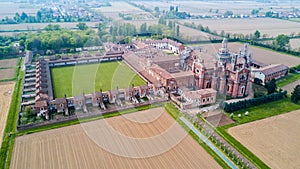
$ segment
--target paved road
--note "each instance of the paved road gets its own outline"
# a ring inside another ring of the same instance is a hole
[[[296,85],[300,85],[300,80],[298,80],[282,87],[283,90],[287,90],[289,94],[290,93],[291,93],[296,86]]]
[[[213,144],[209,141],[207,137],[201,134],[190,122],[183,117],[180,117],[180,120],[184,122],[199,138],[215,152],[225,163],[233,169],[238,169],[238,167],[226,156]]]

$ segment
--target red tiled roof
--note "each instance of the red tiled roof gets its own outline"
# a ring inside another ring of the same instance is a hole
[[[36,101],[35,103],[35,107],[46,107],[47,105],[47,101],[43,100],[44,101]]]
[[[287,70],[288,68],[288,67],[282,64],[274,64],[267,66],[260,69],[257,69],[267,76],[272,74],[275,73],[276,73],[283,70]]]

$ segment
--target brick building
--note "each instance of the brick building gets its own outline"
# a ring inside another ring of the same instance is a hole
[[[252,72],[252,76],[253,78],[257,78],[261,80],[262,84],[266,84],[267,83],[273,79],[278,79],[287,75],[288,73],[288,67],[282,64],[273,64],[271,65],[270,65],[263,67],[259,69],[254,69]]]

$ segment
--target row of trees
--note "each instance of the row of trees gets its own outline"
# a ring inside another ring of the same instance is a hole
[[[248,99],[232,103],[227,103],[226,101],[223,105],[223,107],[224,111],[229,112],[234,112],[238,110],[246,108],[263,104],[270,102],[277,101],[275,100],[280,100],[286,97],[287,95],[287,91],[280,91],[277,93],[275,93],[251,99]]]

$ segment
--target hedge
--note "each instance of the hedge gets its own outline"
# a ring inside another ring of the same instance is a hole
[[[279,91],[278,93],[274,93],[269,95],[266,95],[259,97],[251,99],[248,99],[232,103],[230,103],[224,102],[222,106],[224,110],[224,111],[229,112],[233,112],[242,109],[246,108],[263,104],[270,102],[277,101],[275,100],[280,100],[286,97],[287,93],[287,91]]]

